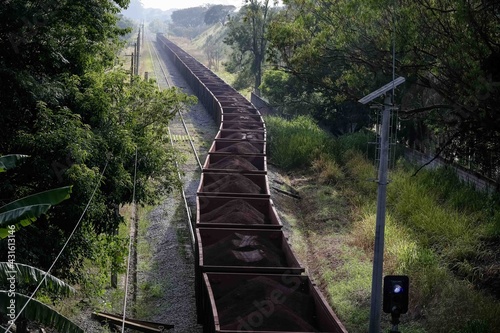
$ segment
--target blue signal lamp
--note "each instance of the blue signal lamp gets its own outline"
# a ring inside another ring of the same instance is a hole
[[[383,300],[383,310],[385,313],[389,313],[397,315],[403,314],[408,311],[409,295],[409,280],[408,276],[396,275],[389,275],[384,277]]]

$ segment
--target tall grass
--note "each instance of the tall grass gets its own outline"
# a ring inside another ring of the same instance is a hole
[[[363,130],[358,132],[346,134],[338,138],[339,148],[338,153],[347,152],[345,151],[352,150],[357,151],[367,158],[372,161],[376,158],[376,148],[374,144],[369,144],[376,141],[375,133],[367,130]],[[337,158],[342,156],[337,154]]]
[[[493,218],[478,219],[479,216],[485,216],[482,207],[491,207],[492,203],[483,194],[471,193],[470,188],[459,183],[457,179],[445,171],[423,171],[420,176],[412,177],[412,170],[400,167],[390,173],[390,182],[387,188],[387,215],[386,219],[384,267],[385,274],[405,274],[411,277],[410,310],[407,319],[414,320],[425,317],[424,321],[419,320],[426,332],[442,332],[481,333],[492,332],[500,329],[500,303],[480,291],[474,290],[469,280],[465,280],[454,274],[459,268],[461,276],[473,276],[477,268],[472,263],[474,259],[482,255],[482,238],[487,235],[495,221],[492,214],[485,214]],[[354,215],[350,234],[351,244],[369,254],[373,253],[376,207],[370,190],[363,182],[356,181],[351,182],[361,199],[356,202],[360,203]],[[367,172],[367,161],[363,162],[358,153],[346,152],[344,157],[346,173],[360,176]]]
[[[478,241],[476,232],[478,228],[474,228],[473,222],[467,215],[450,208],[438,199],[435,193],[428,190],[418,179],[410,177],[409,173],[402,171],[397,171],[391,176],[392,182],[391,186],[388,186],[388,202],[399,222],[404,224],[415,230],[417,236],[430,247],[433,247],[446,254],[453,248],[452,252],[456,251],[458,247],[462,247],[462,251],[469,252],[474,250],[473,245]]]
[[[400,162],[389,174],[390,183],[387,188],[387,210],[385,236],[384,274],[404,274],[410,276],[410,312],[402,318],[404,331],[408,333],[483,333],[500,331],[500,303],[473,285],[487,267],[475,267],[482,261],[491,258],[494,264],[498,261],[492,253],[492,249],[487,249],[484,240],[500,236],[500,205],[498,197],[478,193],[472,187],[460,183],[451,170],[420,171],[417,176],[412,176],[415,169]],[[309,118],[301,117],[290,121],[268,116],[266,124],[269,130],[269,151],[273,162],[287,170],[310,167],[318,182],[334,185],[331,191],[326,184],[311,192],[306,185],[300,189],[308,194],[307,200],[303,200],[303,219],[309,223],[300,224],[305,238],[309,238],[309,242],[342,239],[341,248],[319,258],[321,280],[334,308],[351,332],[366,332],[368,318],[376,208],[376,168],[373,163],[374,149],[366,144],[374,139],[369,132],[351,134],[334,140],[320,130]],[[325,203],[324,193],[331,193]],[[306,252],[310,245],[302,245]],[[383,324],[390,320],[384,316]]]
[[[442,262],[437,253],[420,242],[412,229],[401,225],[392,215],[388,214],[386,219],[385,236],[384,274],[404,274],[409,276],[411,281],[410,296],[410,309],[405,320],[413,320],[424,315],[428,321],[432,321],[433,325],[425,324],[427,332],[451,332],[453,328],[458,328],[465,324],[460,317],[466,315],[472,317],[483,317],[488,303],[481,299],[481,295],[473,291],[468,284],[455,278]],[[376,212],[374,205],[366,205],[359,218],[353,225],[350,244],[362,249],[368,254],[373,253],[374,225]],[[474,304],[462,304],[464,295],[476,300]],[[436,314],[442,315],[449,310],[450,314],[441,318],[437,318]],[[442,328],[433,327],[441,320]],[[464,312],[458,315],[456,308],[461,308]]]
[[[319,156],[321,152],[329,151],[334,142],[331,138],[329,134],[319,128],[319,127],[310,117],[300,116],[292,120],[287,120],[283,118],[274,116],[269,116],[265,118],[268,137],[268,150],[270,159],[272,163],[286,170],[309,167],[315,158]]]
[[[426,170],[420,173],[415,177],[418,181],[427,191],[432,193],[438,201],[444,204],[451,209],[461,214],[467,214],[472,219],[487,227],[485,237],[500,237],[500,193],[489,194],[484,192],[478,191],[471,185],[460,181],[454,171],[450,168],[440,168],[435,170]]]
[[[375,198],[376,190],[376,185],[375,181],[376,177],[376,170],[372,163],[363,157],[362,153],[354,149],[349,149],[342,154],[342,163],[345,169],[345,171],[359,195],[372,197]]]

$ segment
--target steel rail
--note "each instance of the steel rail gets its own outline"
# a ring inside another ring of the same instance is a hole
[[[189,142],[201,171],[203,167],[201,163],[197,152],[194,145],[193,140],[188,129],[182,114],[181,110],[178,110],[178,113],[181,119],[184,128],[189,139]],[[167,84],[170,88],[174,86],[170,79],[169,80],[170,75],[165,72],[169,72],[167,70],[163,68],[162,63],[157,50],[154,46],[153,48],[154,52],[158,61],[159,66],[166,80]]]
[[[189,229],[191,241],[191,245],[193,252],[194,250],[195,240],[195,236],[192,224],[192,216],[182,183],[182,176],[180,172],[180,167],[176,159],[175,161],[175,165],[180,183],[180,191],[183,199],[184,205],[189,222]],[[156,77],[155,62],[151,53],[152,42],[149,38],[148,40],[148,48],[150,55],[152,63],[153,70]],[[175,147],[173,141],[169,125],[167,128],[170,143],[173,148]],[[167,85],[171,86],[169,82],[169,78],[162,69]],[[161,90],[161,87],[159,83],[158,78],[156,81],[158,89]],[[156,53],[159,65],[161,69],[161,63],[159,58]],[[189,140],[192,141],[190,137],[189,136]]]

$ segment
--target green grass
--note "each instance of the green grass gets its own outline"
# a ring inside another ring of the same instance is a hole
[[[405,274],[411,277],[411,308],[407,318],[417,331],[433,332],[486,332],[495,331],[500,328],[500,321],[497,315],[500,311],[499,302],[473,288],[471,281],[456,274],[458,264],[462,269],[461,276],[473,275],[477,267],[465,264],[483,255],[481,238],[486,237],[492,221],[486,218],[481,223],[476,219],[481,212],[477,193],[471,193],[470,206],[467,201],[469,189],[455,181],[455,185],[441,186],[435,184],[443,184],[442,170],[422,173],[423,181],[418,177],[412,177],[413,170],[401,166],[390,173],[391,182],[388,186],[387,209],[385,236],[385,274]],[[373,253],[374,228],[376,211],[374,197],[363,182],[352,181],[358,196],[356,212],[352,215],[351,244],[369,254]],[[369,161],[363,163],[358,154],[349,153],[349,158],[345,159],[346,172],[358,179],[367,173]],[[480,331],[481,325],[489,325],[489,330]],[[470,331],[464,328],[471,326]]]
[[[152,264],[152,246],[146,238],[147,231],[150,224],[148,216],[153,208],[152,206],[147,206],[143,207],[138,207],[138,226],[137,253],[137,270],[142,272],[149,271],[153,269]]]
[[[473,218],[469,215],[451,208],[449,203],[444,203],[434,191],[430,191],[416,178],[412,178],[408,172],[400,169],[392,174],[392,186],[388,186],[388,203],[392,212],[400,223],[415,231],[415,236],[423,246],[437,249],[449,261],[459,260],[473,256],[478,252],[479,237],[482,227],[476,224]]]
[[[399,162],[390,173],[387,197],[385,236],[384,274],[404,274],[410,276],[410,310],[402,319],[400,329],[406,333],[483,333],[500,331],[500,301],[488,295],[488,290],[478,290],[498,265],[494,245],[500,233],[500,204],[497,196],[477,192],[467,184],[461,184],[450,170],[421,171],[414,177],[415,168]],[[308,120],[292,121],[270,118],[267,122],[272,160],[285,167],[302,168],[301,177],[314,160],[308,174],[311,180],[297,188],[304,199],[298,203],[301,213],[294,223],[292,245],[299,259],[308,263],[308,271],[318,280],[336,312],[351,333],[366,332],[368,323],[376,208],[377,184],[373,181],[377,171],[372,161],[366,159],[370,154],[363,150],[369,137],[363,133],[343,137],[327,146],[316,138],[329,137],[314,130],[301,131]],[[320,175],[324,172],[330,173],[335,181],[324,182]],[[390,318],[383,316],[382,321],[386,332]]]
[[[156,76],[154,71],[153,60],[152,58],[154,50],[152,49],[151,50],[151,54],[149,49],[150,47],[153,48],[153,45],[146,45],[144,46],[141,52],[140,64],[140,68],[142,76],[143,78],[145,72],[148,72],[148,78],[151,79],[155,79],[156,81]]]
[[[266,127],[268,131],[268,151],[271,162],[286,170],[296,169],[310,166],[313,160],[322,152],[328,150],[331,140],[329,135],[320,129],[318,125],[309,117],[301,116],[289,121],[280,117],[270,116],[265,118]]]
[[[331,267],[326,261],[323,265],[326,269],[322,272],[323,278],[327,284],[327,290],[331,303],[334,307],[335,311],[343,320],[349,332],[366,332],[369,319],[369,294],[371,283],[371,264],[366,258],[366,254],[359,250],[342,245],[341,251],[337,258],[341,263],[335,267]]]

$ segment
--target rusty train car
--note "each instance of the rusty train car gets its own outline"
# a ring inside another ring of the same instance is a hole
[[[202,174],[197,193],[197,209],[196,220],[192,226],[195,230],[195,282],[198,322],[203,324],[204,332],[328,332],[343,333],[347,332],[318,289],[304,271],[291,249],[282,231],[282,224],[271,199],[267,175],[266,152],[266,128],[261,114],[249,101],[198,61],[159,33],[156,41],[172,61],[206,109],[220,127],[203,166]]]

